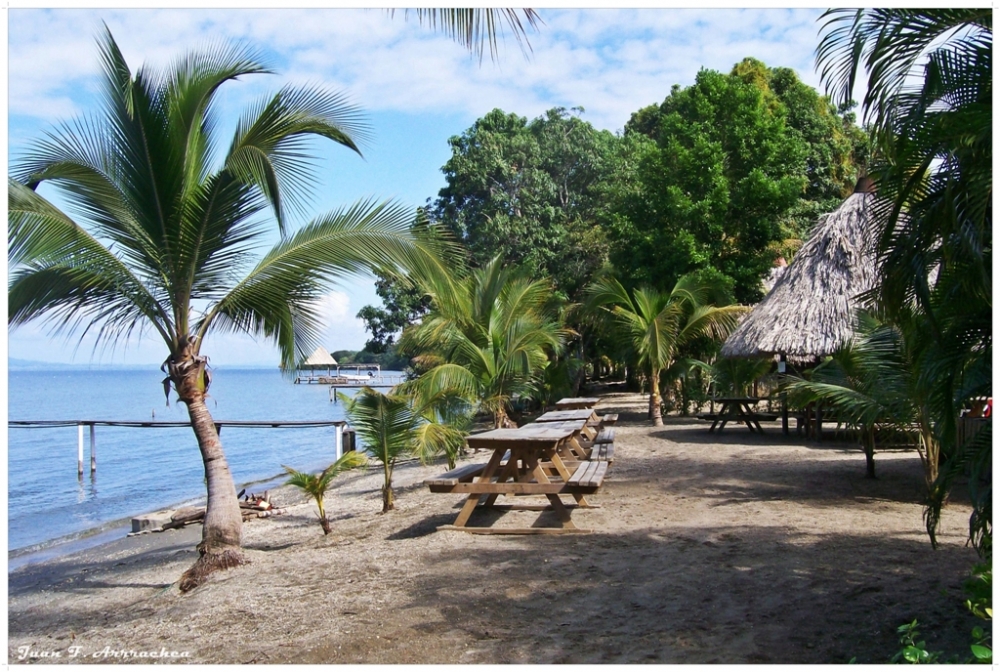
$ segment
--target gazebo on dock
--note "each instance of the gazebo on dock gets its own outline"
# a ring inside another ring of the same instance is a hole
[[[785,360],[800,364],[810,364],[834,352],[855,335],[860,295],[872,289],[876,279],[874,248],[876,229],[874,225],[875,198],[873,181],[862,177],[852,194],[833,212],[820,217],[811,235],[762,301],[758,303],[726,340],[720,352],[722,357],[745,357],[778,356],[782,372]],[[783,426],[787,432],[787,415],[783,414]]]
[[[327,376],[332,376],[333,369],[339,366],[337,362],[328,351],[322,347],[318,347],[311,355],[298,365],[297,370],[302,370],[312,372],[318,370],[327,369]],[[313,376],[310,374],[306,377],[311,380]],[[300,378],[296,377],[296,382],[300,382]]]

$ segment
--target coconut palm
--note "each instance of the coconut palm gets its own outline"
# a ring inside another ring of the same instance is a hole
[[[811,380],[790,376],[785,389],[791,399],[798,404],[821,403],[833,409],[842,421],[857,426],[866,460],[866,478],[876,478],[874,457],[876,446],[876,430],[880,425],[897,428],[908,434],[917,412],[912,393],[914,376],[905,356],[902,336],[898,330],[878,323],[868,315],[862,314],[859,318],[858,335],[813,370]],[[930,444],[930,459],[935,458],[934,445]],[[925,449],[920,452],[922,459],[929,452]]]
[[[968,446],[955,446],[957,412],[973,396],[991,395],[992,325],[992,10],[988,8],[909,9],[831,10],[824,15],[817,61],[824,83],[839,103],[850,100],[856,82],[863,80],[868,88],[863,103],[864,118],[873,129],[880,159],[873,169],[879,193],[891,205],[881,214],[883,227],[878,241],[880,285],[871,298],[893,321],[916,305],[923,311],[933,343],[927,350],[921,377],[929,391],[934,428],[949,464],[932,496],[927,518],[931,538],[953,478],[970,465],[988,465],[989,454],[970,453],[990,444],[982,439]],[[991,526],[989,488],[976,493],[971,534],[982,552]],[[976,472],[969,484],[980,480]]]
[[[325,494],[335,477],[347,470],[364,466],[368,464],[368,459],[364,454],[356,451],[348,451],[317,475],[298,471],[288,466],[282,465],[290,477],[286,484],[297,487],[314,499],[318,509],[319,521],[325,535],[329,535],[331,528],[326,513],[324,501]]]
[[[704,335],[717,340],[724,339],[736,326],[739,317],[747,308],[737,305],[717,306],[708,304],[708,300],[718,294],[718,288],[702,282],[692,273],[679,279],[671,292],[666,293],[650,288],[637,288],[630,294],[615,278],[603,278],[591,284],[585,291],[590,312],[605,323],[625,349],[629,351],[637,366],[649,375],[650,386],[649,417],[655,426],[663,426],[660,391],[660,373],[674,363],[680,347]]]
[[[383,394],[369,387],[363,387],[353,398],[338,392],[339,397],[345,404],[346,414],[369,455],[382,464],[384,477],[382,491],[383,513],[394,509],[394,493],[392,487],[392,477],[395,464],[399,459],[414,455],[423,458],[453,449],[465,439],[459,430],[446,424],[436,422],[431,413],[435,400],[429,405],[415,407],[413,398],[404,394],[395,393]]]
[[[208,500],[198,560],[181,581],[183,591],[195,587],[210,571],[242,564],[240,511],[230,471],[205,398],[211,379],[202,348],[211,332],[238,332],[265,338],[278,346],[282,366],[289,369],[316,344],[321,319],[315,302],[337,277],[367,269],[371,262],[394,266],[420,251],[406,229],[412,214],[395,205],[363,202],[319,218],[293,233],[287,233],[288,213],[301,211],[315,176],[305,142],[312,136],[327,138],[357,153],[357,140],[367,132],[359,112],[339,95],[319,89],[287,87],[250,108],[240,120],[228,146],[220,145],[214,101],[220,86],[241,76],[269,72],[252,49],[226,46],[187,55],[162,74],[143,67],[133,74],[108,30],[100,40],[104,90],[101,113],[57,128],[14,165],[9,186],[9,323],[13,328],[35,318],[47,318],[55,331],[95,333],[99,343],[115,343],[146,331],[158,335],[167,348],[165,388],[185,403],[204,463]],[[282,237],[262,258],[253,251],[270,234],[265,214],[270,208]],[[64,211],[35,190],[43,182],[55,187],[71,209]]]
[[[414,279],[431,298],[431,309],[421,322],[405,331],[400,342],[401,350],[419,353],[416,359],[427,369],[404,389],[425,400],[441,394],[454,394],[476,404],[479,409],[492,415],[495,427],[510,426],[511,399],[530,396],[552,356],[561,352],[566,339],[572,333],[560,323],[549,282],[531,280],[522,272],[505,268],[501,260],[497,258],[484,266],[465,275],[445,274],[426,274]]]

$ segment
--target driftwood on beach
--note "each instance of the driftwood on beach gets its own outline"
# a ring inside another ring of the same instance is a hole
[[[249,495],[239,502],[242,516],[244,522],[256,518],[264,518],[284,514],[284,509],[273,507],[269,495],[265,492],[264,496]],[[205,514],[205,507],[186,507],[178,510],[171,515],[170,521],[162,525],[161,530],[176,529],[194,523],[203,523]]]

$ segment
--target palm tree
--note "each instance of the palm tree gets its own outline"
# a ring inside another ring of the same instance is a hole
[[[401,458],[416,454],[423,459],[441,452],[455,451],[465,441],[460,430],[446,424],[437,422],[430,411],[440,399],[432,400],[430,405],[415,406],[413,398],[404,394],[395,393],[383,394],[369,387],[363,387],[353,398],[338,392],[339,398],[345,402],[346,413],[369,455],[382,464],[384,480],[382,489],[383,513],[394,509],[394,493],[392,487],[392,476],[396,462]]]
[[[700,282],[693,273],[680,278],[669,294],[650,288],[637,288],[630,294],[615,278],[604,278],[594,282],[585,291],[589,311],[605,324],[630,353],[637,366],[648,373],[650,382],[649,417],[655,426],[663,426],[660,391],[660,373],[674,362],[680,347],[699,337],[706,336],[719,340],[724,339],[736,326],[739,316],[746,312],[746,308],[738,305],[716,306],[706,304],[709,298],[718,293],[718,288]]]
[[[491,57],[495,62],[498,55],[497,37],[502,35],[503,24],[507,26],[523,52],[531,49],[527,36],[525,24],[535,29],[541,20],[535,10],[526,8],[519,10],[507,8],[419,8],[411,10],[404,10],[404,18],[411,11],[415,12],[420,23],[428,23],[432,29],[439,30],[468,49],[482,61],[484,50],[488,44]],[[518,15],[518,10],[523,14],[524,23]],[[394,10],[389,9],[390,16],[394,14]]]
[[[878,241],[878,267],[881,281],[870,299],[894,321],[916,305],[923,312],[932,342],[923,361],[921,377],[928,389],[933,429],[948,460],[927,512],[928,531],[932,540],[942,507],[955,476],[970,465],[988,465],[989,435],[965,446],[955,446],[957,414],[970,397],[992,395],[992,9],[986,8],[912,9],[883,8],[827,11],[816,58],[824,82],[840,103],[849,101],[856,82],[866,76],[867,92],[863,102],[864,117],[873,130],[880,161],[872,168],[879,192],[891,206],[882,213],[882,231]],[[987,553],[991,524],[989,488],[977,491],[969,536]],[[970,485],[980,480],[977,472],[970,480]]]
[[[549,282],[531,280],[521,272],[504,268],[502,261],[498,258],[464,276],[451,274],[424,274],[414,279],[431,298],[431,309],[421,322],[405,331],[400,342],[400,350],[421,353],[415,358],[428,369],[404,388],[422,399],[448,393],[467,399],[492,416],[496,428],[510,425],[511,402],[515,397],[530,396],[552,356],[560,353],[567,337],[572,333],[559,322]]]
[[[330,524],[325,512],[324,498],[325,494],[335,477],[347,470],[364,466],[368,464],[367,456],[356,451],[348,451],[319,474],[313,474],[298,471],[290,467],[282,465],[290,477],[286,484],[295,486],[313,498],[318,508],[319,520],[325,536],[329,534],[331,530]]]
[[[282,366],[289,371],[315,344],[321,322],[315,302],[335,278],[367,269],[372,262],[393,266],[423,252],[406,230],[411,214],[397,205],[363,202],[317,219],[293,233],[285,232],[289,211],[300,211],[313,179],[305,144],[310,135],[327,138],[354,151],[366,128],[358,112],[339,95],[318,89],[287,87],[246,111],[220,158],[213,101],[220,86],[243,75],[269,72],[250,48],[224,47],[187,55],[162,74],[143,67],[133,75],[109,31],[99,40],[105,86],[101,114],[59,127],[15,165],[9,185],[9,323],[13,328],[35,318],[48,318],[55,331],[81,329],[106,343],[151,330],[167,347],[165,388],[186,404],[204,464],[209,499],[197,561],[181,580],[182,591],[195,587],[212,571],[241,564],[241,517],[233,481],[214,423],[204,401],[211,379],[202,347],[210,334],[221,330],[262,336],[278,345]],[[253,251],[269,231],[262,214],[271,208],[282,237],[259,261]],[[72,209],[64,212],[34,190],[45,181],[57,188]]]
[[[786,388],[789,398],[800,404],[820,402],[834,409],[841,420],[857,426],[866,460],[866,477],[876,479],[874,456],[876,446],[876,430],[879,425],[893,427],[908,434],[918,412],[912,393],[914,377],[906,357],[902,334],[892,326],[880,324],[863,312],[859,317],[858,335],[815,369],[810,380],[789,376]],[[929,450],[921,450],[921,457],[930,454],[924,461],[928,468],[935,455],[932,443]]]

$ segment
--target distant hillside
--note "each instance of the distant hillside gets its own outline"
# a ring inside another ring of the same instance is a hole
[[[79,365],[31,360],[12,358],[8,358],[8,370],[38,369],[53,370],[86,368]]]

